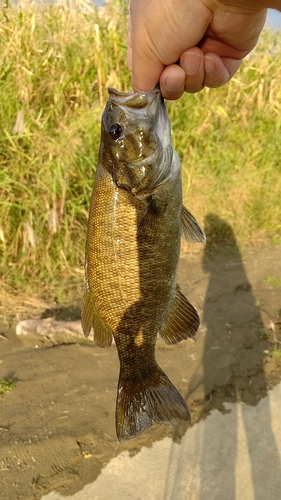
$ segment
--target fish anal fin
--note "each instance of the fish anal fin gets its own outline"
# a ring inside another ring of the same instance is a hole
[[[82,311],[82,318],[81,316],[82,327],[85,337],[89,337],[92,327],[94,332],[94,342],[100,347],[105,348],[110,347],[113,338],[111,329],[109,328],[97,312],[92,298],[90,289],[86,289],[83,300]]]
[[[204,232],[201,228],[195,217],[191,214],[185,206],[182,206],[181,218],[182,226],[182,237],[187,241],[193,243],[206,243],[206,237]]]
[[[136,437],[146,429],[151,426],[153,420],[158,423],[166,425],[178,425],[190,422],[190,414],[185,401],[163,371],[156,365],[156,370],[141,383],[134,384],[122,381],[122,377],[120,374],[116,407],[116,431],[118,440],[122,442]]]
[[[166,344],[174,344],[186,339],[191,338],[195,335],[198,329],[200,322],[197,312],[182,293],[180,287],[176,284],[176,291],[174,299],[171,306],[169,314],[162,328],[159,333]]]

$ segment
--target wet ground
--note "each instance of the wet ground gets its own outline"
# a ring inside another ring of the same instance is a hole
[[[102,470],[97,479],[72,495],[63,496],[55,491],[43,496],[41,500],[107,500],[112,498],[126,500],[139,500],[146,498],[155,500],[279,500],[281,487],[281,424],[280,420],[281,400],[281,383],[278,383],[255,407],[242,402],[224,403],[225,413],[215,409],[206,417],[188,429],[178,444],[170,436],[155,442],[150,448],[144,447],[132,458],[127,450],[112,458]],[[269,410],[272,416],[269,421]]]
[[[157,441],[169,436],[177,443],[181,442],[186,430],[184,426],[175,428],[155,425],[134,440],[121,444],[117,443],[114,426],[115,399],[119,367],[115,345],[105,351],[84,340],[61,335],[55,341],[54,336],[30,334],[18,337],[14,330],[19,320],[52,316],[62,319],[78,319],[80,302],[58,306],[31,298],[20,300],[3,294],[0,305],[0,378],[13,380],[16,384],[9,393],[5,393],[0,401],[0,498],[12,500],[25,500],[38,499],[54,490],[64,495],[71,495],[96,479],[110,459],[127,450],[134,456]],[[228,246],[208,245],[190,253],[183,253],[180,262],[178,281],[189,300],[197,309],[201,318],[201,326],[195,341],[190,340],[175,346],[166,346],[159,339],[156,353],[158,362],[185,398],[191,410],[193,424],[204,418],[214,409],[225,414],[228,405],[239,400],[243,407],[257,405],[281,380],[280,359],[276,353],[281,341],[281,246],[260,245],[239,249],[233,237]],[[265,405],[264,421],[270,438],[270,406]],[[257,430],[252,439],[258,439],[259,434]]]

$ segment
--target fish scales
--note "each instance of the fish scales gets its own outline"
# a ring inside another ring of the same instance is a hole
[[[126,309],[140,298],[140,293],[137,242],[135,238],[136,216],[134,208],[129,206],[129,200],[130,194],[124,190],[118,190],[106,174],[101,175],[96,184],[93,194],[93,203],[91,207],[87,249],[91,280],[91,289],[96,298],[95,302],[100,314],[104,317],[113,332],[117,327]],[[105,218],[104,213],[109,213],[110,217]]]
[[[180,166],[178,157],[172,147],[169,120],[159,91],[132,93],[122,93],[109,88],[109,98],[102,118],[101,139],[99,162],[90,208],[86,250],[86,285],[82,311],[82,325],[86,337],[94,328],[94,340],[100,347],[109,347],[114,336],[120,363],[120,371],[116,404],[116,430],[119,441],[134,438],[154,422],[176,425],[191,420],[186,403],[155,360],[155,345],[158,332],[166,343],[172,344],[195,335],[199,325],[199,318],[194,308],[182,294],[176,282],[181,233],[190,241],[204,241],[205,237],[196,220],[182,204]]]

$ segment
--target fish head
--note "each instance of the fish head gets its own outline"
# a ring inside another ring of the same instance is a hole
[[[166,134],[170,139],[170,126],[163,99],[159,89],[148,92],[128,93],[119,92],[109,87],[109,98],[103,114],[102,123],[101,145],[104,166],[112,176],[113,180],[118,187],[125,189],[136,195],[150,191],[157,186],[163,177],[163,159],[165,151],[165,140]],[[164,168],[168,168],[167,161]],[[171,141],[168,141],[171,150]]]

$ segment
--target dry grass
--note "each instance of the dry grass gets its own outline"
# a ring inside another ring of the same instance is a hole
[[[130,90],[130,77],[126,64],[127,1],[123,0],[111,0],[100,10],[85,3],[39,7],[31,4],[22,9],[0,8],[0,201],[0,269],[3,284],[34,293],[42,297],[49,295],[58,300],[82,286],[85,238],[89,200],[96,168],[99,144],[99,123],[109,84],[121,90]],[[264,238],[280,241],[281,231],[281,191],[280,88],[281,52],[280,34],[265,34],[257,50],[243,65],[237,76],[224,88],[204,91],[195,95],[187,95],[178,102],[168,104],[175,146],[182,160],[185,202],[203,224],[210,211],[232,226],[238,240],[246,242]]]

